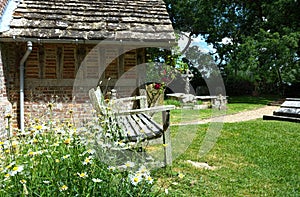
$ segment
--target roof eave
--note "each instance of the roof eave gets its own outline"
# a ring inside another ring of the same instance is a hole
[[[122,45],[126,46],[127,45],[131,46],[144,47],[159,47],[168,48],[173,46],[176,45],[175,39],[156,39],[154,40],[132,39],[83,39],[63,38],[65,39],[47,38],[48,39],[42,38],[18,37],[12,36],[14,37],[1,37],[0,35],[0,42],[25,42],[30,41],[34,43],[43,44],[43,43],[68,44],[101,44],[99,43],[106,45]]]

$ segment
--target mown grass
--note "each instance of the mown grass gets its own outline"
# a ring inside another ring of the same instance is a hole
[[[241,96],[239,97],[229,97],[227,106],[226,107],[226,111],[222,113],[225,114],[235,114],[239,112],[247,111],[248,110],[253,110],[265,106],[271,102],[277,99],[277,98],[273,96],[259,97]],[[179,109],[172,110],[171,113],[171,123],[174,124],[190,122],[210,118],[219,114],[215,111],[209,108],[209,109],[194,110],[178,108]],[[165,103],[168,104],[172,104],[178,106],[178,102],[166,100]]]
[[[161,187],[167,190],[168,196],[300,196],[300,159],[299,155],[300,139],[300,132],[299,124],[295,123],[270,121],[258,120],[238,123],[226,123],[223,127],[220,135],[216,143],[211,151],[203,157],[199,157],[199,150],[209,125],[197,125],[181,126],[180,130],[184,129],[192,133],[197,132],[196,138],[191,143],[186,152],[174,161],[173,166],[167,170],[161,169],[155,174],[155,178],[159,180],[157,184]],[[189,160],[202,162],[206,162],[211,166],[215,166],[216,170],[209,170],[197,169],[184,161]],[[184,175],[183,179],[178,177],[179,173]],[[181,145],[173,144],[174,149]],[[176,131],[177,127],[172,127],[172,131]],[[165,193],[160,195],[165,197]]]

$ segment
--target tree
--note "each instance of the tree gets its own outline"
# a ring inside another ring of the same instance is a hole
[[[294,83],[300,80],[300,71],[299,67],[300,55],[300,16],[298,8],[300,7],[300,1],[296,0],[262,0],[258,1],[246,0],[241,1],[231,0],[217,1],[219,0],[165,0],[171,20],[175,29],[182,31],[189,32],[191,36],[203,35],[207,42],[213,45],[218,55],[218,63],[225,68],[226,76],[243,77],[255,84],[257,89],[262,91],[268,89],[270,84],[275,84],[272,90],[278,88],[282,89],[284,84]]]

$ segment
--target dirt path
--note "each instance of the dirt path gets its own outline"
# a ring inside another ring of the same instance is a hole
[[[205,124],[211,122],[230,122],[228,123],[246,121],[261,118],[264,116],[262,115],[272,115],[273,111],[274,111],[280,107],[278,106],[266,106],[264,107],[253,110],[242,112],[236,114],[226,115],[218,117],[211,118],[198,121],[196,121],[185,123],[181,123],[177,125],[181,125],[198,124]]]

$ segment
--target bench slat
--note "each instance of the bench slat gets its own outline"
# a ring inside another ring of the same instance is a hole
[[[123,137],[127,138],[125,137],[128,136],[135,136],[136,134],[134,129],[133,131],[132,127],[136,126],[134,124],[133,126],[130,120],[130,117],[126,116],[119,116],[119,122],[120,126],[125,132],[125,134],[127,136],[123,136]]]
[[[144,114],[135,114],[133,115],[119,116],[119,123],[122,129],[125,131],[126,135],[124,138],[130,141],[137,141],[137,139],[142,140],[148,140],[162,136],[163,131],[162,127],[152,120],[148,115]]]
[[[145,138],[150,139],[157,137],[159,137],[162,135],[163,129],[155,122],[148,116],[145,114],[138,114],[134,116],[132,116],[135,120],[141,127],[143,131],[143,133],[142,134],[140,130],[139,132],[139,136],[140,135],[146,134]]]

